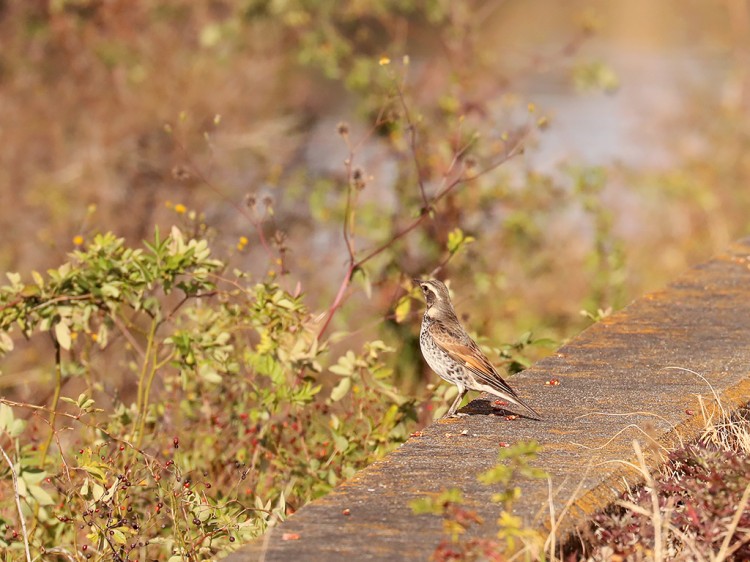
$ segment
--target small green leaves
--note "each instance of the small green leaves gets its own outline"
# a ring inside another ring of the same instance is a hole
[[[122,545],[138,536],[181,556],[189,550],[174,546],[171,529],[136,531],[123,515],[130,507],[152,509],[170,524],[171,509],[163,498],[179,497],[179,505],[189,514],[187,528],[179,531],[180,540],[196,541],[198,534],[214,537],[216,545],[230,538],[248,540],[260,534],[273,521],[284,517],[287,494],[299,501],[322,494],[407,438],[416,419],[415,403],[393,381],[393,367],[386,357],[393,349],[381,340],[368,341],[358,350],[345,350],[327,358],[331,340],[318,339],[319,325],[306,308],[300,288],[292,294],[271,281],[245,286],[250,276],[242,272],[221,287],[214,287],[211,273],[224,265],[212,259],[206,240],[190,240],[185,231],[173,229],[165,239],[157,232],[145,249],[135,249],[111,234],[89,236],[63,265],[44,274],[32,274],[33,282],[24,286],[19,275],[10,275],[11,284],[0,288],[0,354],[11,351],[14,341],[9,331],[18,327],[27,337],[47,330],[63,350],[59,373],[79,378],[85,389],[77,396],[61,396],[56,406],[55,433],[70,432],[71,439],[51,440],[43,465],[54,467],[54,486],[48,486],[28,466],[38,466],[40,454],[28,447],[28,428],[7,405],[0,405],[0,435],[8,435],[19,454],[21,496],[39,510],[40,528],[61,534],[72,513],[118,513],[106,526],[92,527],[87,540]],[[208,459],[220,459],[238,467],[235,482],[247,479],[239,493],[249,493],[248,505],[261,505],[264,511],[250,512],[225,500],[229,492]],[[116,383],[125,375],[135,382],[132,401],[119,402]],[[103,413],[93,399],[103,392],[115,396],[115,406]],[[164,443],[163,433],[179,427],[187,430]],[[250,473],[244,464],[251,461],[263,470]],[[190,299],[210,292],[210,299]],[[45,407],[38,415],[52,417]]]
[[[484,484],[500,484],[506,486],[510,483],[512,479],[519,476],[527,478],[537,479],[547,477],[545,472],[529,465],[536,459],[541,447],[537,441],[521,441],[508,447],[503,448],[499,451],[498,458],[499,462],[496,466],[485,472],[480,474],[478,478]]]
[[[456,228],[448,233],[447,248],[450,254],[454,254],[467,245],[475,241],[474,237],[465,235],[463,231],[459,228]]]
[[[415,499],[408,503],[414,514],[427,514],[442,515],[445,509],[448,504],[464,504],[463,492],[457,488],[451,488],[443,491],[438,496],[427,496]]]
[[[161,315],[161,302],[153,298],[153,292],[158,288],[167,293],[177,286],[190,296],[214,288],[206,274],[222,266],[221,262],[209,259],[210,251],[205,240],[187,240],[176,227],[168,238],[161,240],[157,231],[153,245],[146,244],[149,252],[125,247],[124,240],[109,233],[96,235],[86,248],[73,252],[72,259],[55,270],[49,270],[47,279],[37,272],[32,272],[34,285],[24,286],[18,273],[8,273],[9,286],[0,287],[0,333],[4,334],[0,340],[0,353],[10,351],[7,333],[15,323],[28,337],[36,330],[42,331],[52,328],[57,342],[65,350],[71,350],[75,333],[91,333],[91,319],[101,317],[102,310],[115,315],[124,304],[138,311],[143,310],[155,317]],[[106,327],[94,327],[98,331],[95,339],[103,349],[107,340]]]
[[[61,397],[60,399],[65,402],[76,405],[82,412],[92,412],[96,410],[93,407],[95,403],[94,399],[88,397],[85,393],[81,393],[77,399],[73,399],[68,397]]]
[[[485,484],[492,484],[499,483],[504,485],[510,482],[514,474],[513,470],[510,466],[503,464],[499,464],[482,473],[478,477],[479,481]]]
[[[12,408],[6,404],[0,403],[0,432],[4,432],[12,438],[18,437],[23,431],[27,423],[22,419],[15,418]]]
[[[511,554],[517,549],[519,542],[525,544],[533,544],[535,549],[541,547],[543,539],[539,533],[532,528],[526,526],[523,520],[512,513],[514,503],[522,497],[522,489],[514,482],[519,478],[546,478],[546,473],[539,469],[529,466],[541,448],[536,441],[529,441],[502,448],[499,454],[499,464],[478,476],[479,481],[488,485],[500,484],[501,490],[493,495],[492,500],[502,504],[503,509],[498,519],[498,538],[497,551]],[[467,531],[468,526],[483,521],[476,513],[461,506],[464,500],[460,489],[453,488],[444,491],[438,496],[429,496],[416,499],[409,504],[415,514],[428,513],[443,516],[443,532],[450,537],[451,544],[456,544],[460,553],[462,545],[458,544],[460,536]]]

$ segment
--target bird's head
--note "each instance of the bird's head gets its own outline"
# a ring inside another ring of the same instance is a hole
[[[426,312],[429,316],[433,317],[442,312],[453,312],[448,289],[445,284],[438,280],[424,280],[414,279],[414,281],[422,290],[427,306]]]

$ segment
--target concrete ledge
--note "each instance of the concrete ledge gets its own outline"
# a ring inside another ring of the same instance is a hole
[[[610,504],[627,484],[638,483],[638,474],[620,461],[634,461],[632,440],[643,442],[650,464],[660,463],[660,447],[670,448],[698,437],[705,424],[698,397],[704,397],[708,416],[718,409],[714,396],[730,411],[750,402],[750,238],[734,243],[725,253],[691,270],[664,290],[650,294],[583,332],[553,355],[512,379],[515,388],[545,417],[544,422],[479,414],[433,424],[389,456],[363,470],[326,497],[309,504],[263,538],[226,558],[228,562],[308,560],[426,560],[441,538],[441,518],[413,515],[407,503],[414,498],[456,486],[484,519],[487,535],[496,533],[497,506],[491,503],[492,489],[477,482],[476,476],[496,463],[499,443],[535,439],[545,446],[536,464],[551,473],[556,514],[572,501],[557,533],[561,540],[586,523],[589,514]],[[523,499],[516,511],[531,527],[550,528],[547,482],[530,482],[523,484]],[[487,401],[477,399],[463,410],[480,414],[490,410]],[[284,532],[299,536],[298,540],[281,540]],[[551,377],[560,380],[560,386],[544,386]]]

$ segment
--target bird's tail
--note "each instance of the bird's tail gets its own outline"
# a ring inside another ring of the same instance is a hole
[[[540,421],[543,419],[541,415],[529,405],[516,395],[512,395],[504,393],[502,397],[504,399],[511,403],[521,407],[529,413],[533,415],[529,416]]]

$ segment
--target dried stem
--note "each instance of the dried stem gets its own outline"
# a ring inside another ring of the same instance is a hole
[[[53,438],[55,430],[55,424],[57,413],[57,407],[62,387],[61,346],[54,336],[53,341],[55,349],[55,384],[52,402],[50,409],[51,411],[49,425],[50,423],[50,434],[42,446],[40,457],[40,468],[44,466],[48,452],[48,450]]]
[[[423,207],[420,216],[394,235],[387,241],[371,250],[357,260],[349,226],[351,212],[349,190],[347,194],[347,209],[344,221],[344,237],[349,255],[349,263],[336,295],[326,314],[326,319],[316,338],[320,339],[327,329],[331,322],[333,317],[342,304],[354,272],[366,263],[394,245],[399,240],[407,235],[418,227],[431,216],[431,211],[436,204],[460,185],[473,181],[497,168],[519,153],[525,140],[531,129],[528,125],[521,130],[509,148],[487,167],[471,176],[466,176],[463,172],[454,175],[461,158],[471,145],[472,140],[456,151],[450,165],[444,174],[442,184],[437,193],[431,198],[425,198]],[[350,149],[350,156],[346,161],[347,168],[350,172],[354,153]],[[415,157],[415,164],[419,164]]]
[[[262,221],[257,218],[254,213],[249,212],[233,199],[228,196],[221,190],[215,186],[202,172],[199,166],[194,163],[188,151],[182,143],[177,139],[175,135],[172,135],[173,141],[179,149],[192,173],[205,185],[221,198],[228,202],[229,204],[252,224],[254,228],[262,246],[268,255],[269,259],[273,261],[276,256],[269,244],[262,227]]]
[[[7,454],[4,448],[0,444],[0,451],[8,465],[11,472],[13,484],[14,496],[20,522],[22,529],[26,558],[27,562],[31,562],[32,558],[31,557],[27,530],[25,521],[22,510],[18,485],[18,477],[13,463]]]

